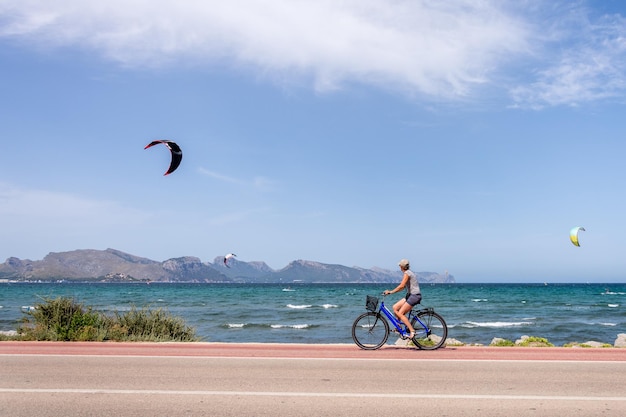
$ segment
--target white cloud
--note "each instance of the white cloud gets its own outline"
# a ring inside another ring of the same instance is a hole
[[[221,226],[234,225],[249,221],[252,217],[257,215],[260,213],[269,212],[271,208],[267,207],[257,207],[259,208],[254,208],[237,211],[232,211],[224,213],[223,214],[214,216],[207,220],[207,223],[212,226]]]
[[[204,175],[217,180],[223,182],[234,184],[244,184],[244,181],[241,180],[233,177],[222,174],[203,168],[199,168],[198,171],[199,172]]]
[[[70,194],[42,190],[18,188],[0,182],[0,216],[3,220],[5,230],[14,228],[18,230],[24,227],[66,229],[73,232],[82,228],[92,229],[96,226],[104,230],[113,225],[119,225],[146,220],[146,213],[127,207],[113,201],[106,201],[92,200]]]
[[[0,3],[0,36],[24,38],[54,46],[79,46],[98,51],[107,57],[129,66],[179,65],[183,62],[205,65],[219,61],[254,69],[274,79],[298,77],[312,78],[317,90],[338,89],[344,82],[364,82],[439,97],[462,97],[469,94],[472,87],[485,81],[488,73],[497,65],[496,60],[526,48],[526,28],[524,22],[502,10],[499,1],[472,2],[465,0],[441,2],[406,0],[344,0],[253,0],[245,2],[223,2],[158,0],[146,1],[110,0],[106,1],[70,0],[23,0],[19,2]]]
[[[551,52],[540,57],[546,61],[540,64],[535,80],[528,84],[512,88],[511,93],[516,104],[522,107],[540,108],[559,105],[576,106],[582,103],[610,99],[623,100],[626,89],[626,19],[620,16],[603,16],[591,24],[587,15],[581,15],[582,10],[577,10],[565,26],[554,32],[561,34],[559,38],[547,41],[546,49],[552,44]],[[567,47],[561,47],[565,43]]]
[[[318,91],[331,91],[352,83],[363,83],[385,89],[435,100],[456,100],[476,97],[482,87],[494,86],[510,92],[516,106],[540,108],[544,106],[571,105],[625,95],[624,20],[621,16],[592,16],[584,2],[564,2],[484,0],[480,1],[460,0],[436,1],[416,0],[261,0],[208,2],[203,0],[107,0],[34,0],[0,1],[0,38],[25,40],[44,47],[80,47],[130,67],[195,66],[228,66],[255,73],[279,83],[308,82]]]
[[[156,223],[156,214],[143,212],[114,201],[106,201],[86,198],[71,194],[34,189],[21,188],[0,182],[0,228],[2,235],[0,242],[0,255],[21,257],[25,253],[28,258],[34,254],[38,257],[43,256],[52,248],[56,250],[69,250],[91,247],[101,249],[107,248],[97,246],[103,243],[119,247],[123,244],[136,240],[141,240],[143,230],[148,229],[150,224]]]
[[[267,178],[266,177],[258,176],[250,180],[246,180],[229,176],[213,171],[203,168],[199,168],[198,171],[201,174],[222,182],[238,185],[240,186],[251,187],[256,190],[261,191],[268,191],[274,188],[274,182]]]

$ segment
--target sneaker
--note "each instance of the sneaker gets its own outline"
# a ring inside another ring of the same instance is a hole
[[[410,333],[408,338],[412,340],[415,336],[415,332],[412,332]]]

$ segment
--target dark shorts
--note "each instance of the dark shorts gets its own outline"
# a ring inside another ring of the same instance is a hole
[[[422,298],[421,294],[407,294],[407,296],[405,298],[407,303],[413,307],[414,306],[420,303]]]

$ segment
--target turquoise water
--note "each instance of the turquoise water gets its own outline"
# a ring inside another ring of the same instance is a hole
[[[203,340],[217,342],[337,343],[352,343],[351,328],[354,319],[364,311],[365,296],[378,294],[394,285],[336,284],[296,285],[286,288],[282,285],[192,284],[75,284],[71,283],[33,284],[0,283],[0,331],[13,330],[25,311],[47,297],[67,296],[103,312],[126,311],[133,307],[162,308],[185,320]],[[555,345],[593,340],[613,344],[618,333],[626,333],[626,284],[444,284],[422,285],[423,305],[434,307],[446,320],[449,327],[449,336],[466,343],[489,344],[493,337],[515,340],[523,335],[544,336]],[[396,293],[385,300],[389,306],[400,296]]]

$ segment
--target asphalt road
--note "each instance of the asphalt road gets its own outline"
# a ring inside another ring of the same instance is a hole
[[[363,351],[353,346],[318,345],[192,344],[50,344],[30,342],[26,344],[0,342],[0,416],[299,416],[354,416],[397,415],[472,416],[626,416],[626,349],[581,349],[531,348],[445,349],[429,352],[388,347],[374,352]]]

